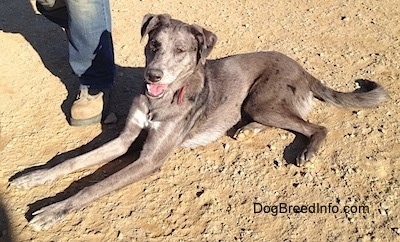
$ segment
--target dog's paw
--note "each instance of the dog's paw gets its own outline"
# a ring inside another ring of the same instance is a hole
[[[17,187],[27,189],[40,185],[44,184],[53,180],[52,176],[48,172],[47,170],[36,170],[23,175],[10,181],[11,184]]]
[[[252,122],[238,129],[233,136],[234,139],[238,140],[242,140],[246,138],[246,137],[250,137],[255,135],[262,131],[267,127],[257,122]]]
[[[296,158],[296,165],[300,167],[301,166],[308,162],[315,156],[315,152],[312,151],[306,148],[307,149],[304,149],[302,153]]]
[[[32,214],[34,216],[29,222],[29,223],[33,228],[36,231],[46,230],[50,228],[54,223],[60,220],[65,217],[66,214],[68,213],[69,209],[67,209],[63,201],[44,207],[41,209],[37,211]]]
[[[245,138],[250,136],[251,134],[251,130],[243,128],[239,128],[235,133],[233,136],[234,139],[239,140],[244,140]]]

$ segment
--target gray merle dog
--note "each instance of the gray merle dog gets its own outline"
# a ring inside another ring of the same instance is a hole
[[[148,133],[139,158],[134,162],[118,172],[64,200],[45,207],[33,213],[33,219],[29,222],[36,230],[45,229],[71,211],[81,208],[102,196],[146,177],[158,170],[176,147],[195,147],[205,145],[219,138],[241,120],[245,119],[247,123],[236,131],[234,138],[250,132],[255,133],[271,126],[293,131],[302,134],[308,138],[308,142],[297,157],[297,164],[302,165],[313,157],[328,133],[325,127],[307,122],[306,118],[311,109],[313,97],[339,107],[375,107],[387,98],[387,92],[375,82],[364,80],[367,90],[344,93],[333,90],[325,86],[292,59],[278,52],[258,52],[231,56],[215,60],[206,60],[217,40],[216,34],[196,25],[191,25],[172,18],[168,15],[155,15],[149,14],[144,17],[141,30],[142,37],[149,35],[145,49],[146,61],[144,76],[145,91],[133,100],[124,129],[117,138],[90,152],[68,160],[51,168],[33,171],[12,180],[11,183],[19,187],[28,188],[52,181],[61,176],[87,167],[112,161],[125,153],[142,130],[146,129]]]

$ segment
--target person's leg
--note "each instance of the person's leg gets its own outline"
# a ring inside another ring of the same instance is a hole
[[[111,21],[109,0],[89,0],[85,1],[77,0],[37,0],[37,6],[39,11],[50,20],[66,29],[69,42],[69,62],[74,72],[79,78],[81,89],[77,99],[71,107],[71,115],[70,122],[72,126],[87,125],[100,122],[109,93],[108,89],[110,89],[113,83],[115,70],[113,46],[111,34]]]
[[[68,12],[68,28],[67,32],[69,41],[69,58],[70,64],[74,72],[79,78],[81,86],[81,90],[78,98],[71,107],[71,113],[70,124],[76,126],[87,125],[100,122],[106,108],[108,100],[109,90],[113,84],[115,71],[113,44],[111,33],[111,18],[109,0],[65,0]]]
[[[76,75],[78,75],[81,84],[87,86],[91,89],[99,89],[110,88],[113,82],[115,68],[113,46],[111,34],[111,20],[109,0],[65,0],[68,9],[69,25],[68,31],[69,45],[69,57],[71,66]]]
[[[36,2],[36,6],[39,12],[48,19],[53,22],[66,29],[68,28],[68,15],[64,0],[37,0]]]
[[[88,0],[84,1],[78,0],[37,0],[37,6],[39,11],[50,20],[55,23],[66,29],[68,35],[69,45],[69,54],[70,64],[74,72],[79,78],[81,84],[89,86],[90,88],[99,89],[110,88],[113,82],[115,69],[114,60],[113,44],[111,33],[111,18],[109,0]]]

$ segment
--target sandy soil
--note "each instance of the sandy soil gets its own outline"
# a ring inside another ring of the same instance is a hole
[[[333,0],[251,1],[219,0],[215,1],[135,0],[112,0],[113,33],[118,71],[112,108],[120,120],[115,125],[75,128],[68,125],[65,114],[74,97],[78,84],[68,65],[67,58],[66,39],[61,29],[36,13],[31,1],[2,0],[0,4],[0,155],[1,159],[0,180],[0,241],[263,241],[394,241],[400,239],[400,176],[399,161],[400,155],[399,132],[400,26],[398,0],[337,1]],[[8,185],[8,179],[17,172],[29,167],[49,161],[55,162],[91,149],[116,136],[123,126],[130,99],[136,92],[134,84],[141,81],[144,60],[139,31],[143,15],[149,13],[168,13],[184,21],[201,25],[217,34],[219,41],[210,58],[216,58],[231,54],[262,50],[275,50],[283,52],[302,63],[306,69],[335,89],[349,91],[355,88],[354,79],[363,78],[375,80],[386,87],[392,99],[375,109],[338,109],[317,101],[309,120],[327,126],[330,132],[316,159],[309,167],[298,168],[288,163],[301,139],[290,132],[272,128],[251,139],[239,142],[225,136],[206,147],[193,150],[180,149],[169,159],[160,172],[142,181],[103,197],[86,208],[72,213],[47,231],[36,232],[28,225],[29,213],[40,207],[76,193],[86,185],[95,183],[132,161],[135,155],[131,154],[104,167],[96,167],[66,176],[51,184],[27,190],[18,189]],[[333,210],[322,213],[254,213],[254,203],[261,203],[268,209],[278,205],[330,206]]]

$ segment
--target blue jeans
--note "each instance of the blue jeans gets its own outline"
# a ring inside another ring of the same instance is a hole
[[[37,0],[37,7],[40,12],[50,20],[65,29],[67,33],[69,44],[69,62],[73,71],[79,78],[80,84],[88,86],[91,89],[99,89],[110,88],[114,81],[115,69],[113,44],[111,32],[111,17],[109,0]]]

